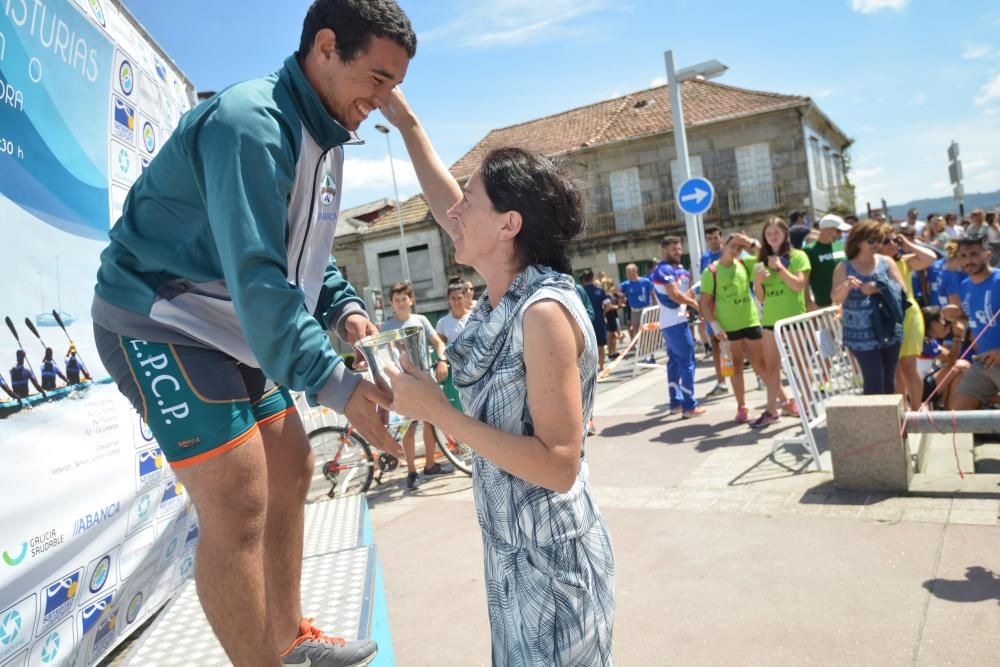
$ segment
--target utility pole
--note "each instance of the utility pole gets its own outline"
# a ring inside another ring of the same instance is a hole
[[[959,207],[959,220],[964,219],[964,188],[962,184],[963,173],[961,161],[959,158],[959,144],[953,140],[949,146],[947,152],[949,163],[949,173],[950,181],[953,187],[953,196]]]

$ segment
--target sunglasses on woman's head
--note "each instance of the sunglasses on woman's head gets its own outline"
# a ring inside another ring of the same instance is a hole
[[[870,237],[865,240],[869,244],[875,245],[879,245],[883,243],[883,240],[879,238]]]

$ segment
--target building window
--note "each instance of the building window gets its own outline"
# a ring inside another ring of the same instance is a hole
[[[610,183],[612,206],[614,213],[616,231],[626,231],[639,229],[643,228],[643,216],[641,208],[641,194],[638,167],[610,172]]]
[[[823,172],[823,166],[820,153],[819,142],[816,137],[810,137],[810,147],[816,186],[820,189],[826,189]]]
[[[777,199],[774,183],[769,144],[765,142],[735,148],[735,153],[739,191],[738,210],[745,212],[771,209],[777,205]]]
[[[676,200],[676,193],[679,189],[685,180],[682,174],[681,164],[679,159],[675,159],[670,162],[671,178]],[[689,155],[689,160],[691,177],[704,177],[702,160],[700,155]],[[683,220],[683,212],[674,202],[677,213],[679,219]]]
[[[429,246],[425,244],[407,248],[407,259],[413,288],[417,299],[427,294],[433,287],[433,275],[431,269]],[[386,288],[397,282],[404,282],[401,253],[397,250],[378,254],[378,265],[381,284]]]
[[[829,189],[834,190],[839,184],[839,179],[837,179],[834,169],[831,151],[829,146],[823,146],[823,152],[826,178]]]
[[[836,183],[839,187],[845,185],[845,179],[842,154],[833,154],[833,161],[836,179]]]

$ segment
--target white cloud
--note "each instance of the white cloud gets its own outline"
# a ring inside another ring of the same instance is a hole
[[[608,0],[547,0],[543,3],[536,0],[493,0],[492,2],[460,4],[456,8],[456,17],[451,22],[418,35],[421,41],[431,40],[447,36],[456,40],[458,46],[469,48],[506,47],[544,40],[549,42],[556,38],[570,36],[585,31],[576,20],[583,17],[608,8]]]
[[[851,10],[864,14],[871,14],[888,9],[896,11],[902,11],[907,5],[910,0],[851,0]]]
[[[861,129],[863,133],[874,133],[876,130],[873,126],[869,125],[863,125]]]
[[[380,159],[348,158],[344,162],[343,192],[348,193],[355,193],[361,191],[372,191],[377,195],[371,199],[382,197],[394,198],[392,177],[388,155]],[[393,164],[401,198],[405,198],[408,194],[419,190],[419,184],[413,166],[410,162],[393,157]]]
[[[667,80],[666,77],[656,77],[650,81],[649,86],[654,87],[663,86],[667,84]]]
[[[810,96],[814,99],[822,99],[830,97],[834,93],[829,89],[824,89],[815,93]]]
[[[913,106],[920,106],[924,105],[927,101],[927,96],[922,92],[916,95],[911,101],[910,104]]]
[[[988,45],[967,45],[960,56],[964,59],[976,59],[988,57],[992,54],[992,47]]]
[[[1000,71],[993,74],[991,79],[980,88],[980,93],[975,99],[975,104],[981,106],[985,106],[993,100],[1000,98]]]

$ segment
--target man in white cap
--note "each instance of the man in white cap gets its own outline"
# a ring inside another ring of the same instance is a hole
[[[819,220],[819,237],[815,244],[804,249],[809,258],[812,269],[809,275],[810,294],[808,301],[809,310],[826,307],[832,304],[831,297],[833,274],[837,264],[847,259],[842,244],[838,243],[843,232],[848,232],[852,228],[839,216],[829,213]]]

